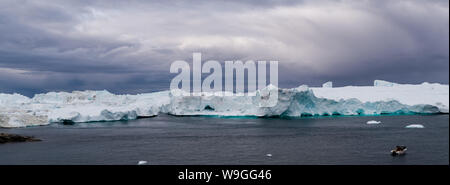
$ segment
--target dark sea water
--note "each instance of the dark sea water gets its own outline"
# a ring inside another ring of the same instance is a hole
[[[128,121],[86,123],[71,125],[54,124],[47,126],[7,129],[0,129],[2,132],[36,136],[44,141],[38,142],[0,144],[0,164],[126,164],[135,165],[140,160],[145,160],[150,164],[372,164],[376,165],[383,164],[403,165],[416,164],[449,164],[449,115],[374,116],[360,117],[335,117],[288,119],[257,119],[194,117],[178,117],[163,115],[157,117]],[[393,158],[388,152],[397,145],[408,145],[407,155]],[[404,128],[409,124],[422,124],[426,128],[418,129]],[[378,120],[383,122],[378,125],[369,125],[365,123],[370,120]],[[271,158],[266,154],[272,154]]]

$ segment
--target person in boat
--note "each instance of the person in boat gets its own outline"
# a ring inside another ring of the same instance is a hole
[[[406,146],[396,146],[396,150],[394,151],[399,151],[397,152],[404,151],[406,148]]]
[[[396,149],[391,151],[391,155],[394,156],[401,155],[405,154],[406,148],[406,146],[396,146]]]

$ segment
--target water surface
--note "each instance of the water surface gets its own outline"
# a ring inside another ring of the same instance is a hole
[[[354,117],[333,117],[290,119],[257,119],[194,117],[178,117],[163,115],[157,117],[128,121],[85,123],[72,125],[52,124],[47,126],[7,129],[0,129],[1,132],[36,136],[44,141],[38,142],[0,144],[0,164],[135,164],[140,160],[148,161],[148,164],[378,164],[392,164],[396,165],[415,164],[449,164],[449,114],[443,115],[372,116]],[[401,157],[391,157],[388,152],[397,145],[408,145],[408,154]],[[410,124],[421,124],[426,127],[422,129],[408,129],[403,127]],[[369,125],[365,123],[370,120],[383,121],[378,125]],[[269,158],[266,154],[273,154]]]

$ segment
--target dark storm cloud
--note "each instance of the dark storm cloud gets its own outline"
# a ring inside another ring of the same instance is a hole
[[[136,93],[167,89],[173,74],[168,74],[170,63],[175,60],[191,61],[192,52],[202,52],[204,60],[212,59],[220,61],[231,60],[280,60],[280,86],[291,87],[302,84],[319,85],[326,81],[333,80],[335,85],[370,85],[374,79],[382,79],[405,83],[420,83],[424,81],[448,83],[449,69],[449,1],[352,1],[348,0],[338,1],[276,1],[272,0],[254,1],[180,1],[50,1],[0,0],[0,92],[18,92],[28,95],[49,91],[65,91],[91,89],[106,89],[118,93]]]

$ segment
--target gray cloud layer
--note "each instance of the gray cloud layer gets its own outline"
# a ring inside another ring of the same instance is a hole
[[[332,79],[336,85],[369,85],[375,79],[382,79],[405,83],[435,82],[448,83],[449,71],[449,1],[346,1],[210,1],[50,1],[0,0],[0,92],[17,92],[28,95],[40,92],[64,90],[105,89],[118,93],[132,93],[156,91],[168,88],[171,77],[169,67],[172,61],[180,59],[190,61],[194,50],[202,52],[205,59],[226,60],[280,60],[280,86],[290,87],[302,84],[317,85]]]

